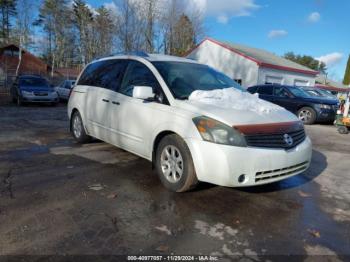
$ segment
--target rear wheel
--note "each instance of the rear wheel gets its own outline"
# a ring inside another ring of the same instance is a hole
[[[156,167],[158,175],[163,185],[168,189],[175,192],[184,192],[189,190],[195,187],[198,182],[191,154],[184,140],[180,136],[173,134],[175,135],[169,135],[163,138],[160,142],[157,148],[156,155]]]
[[[298,118],[305,124],[310,125],[315,123],[316,119],[316,114],[315,110],[309,107],[302,107],[298,112]]]
[[[75,111],[72,116],[71,123],[71,129],[73,136],[77,142],[81,143],[85,143],[90,141],[91,137],[87,135],[84,128],[82,119],[79,112],[77,111]]]
[[[339,126],[338,128],[338,132],[341,134],[348,134],[349,132],[348,128],[345,126]]]

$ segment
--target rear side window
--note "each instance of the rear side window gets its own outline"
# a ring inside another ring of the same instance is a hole
[[[136,61],[131,61],[125,74],[121,87],[118,91],[119,92],[123,94],[128,96],[132,96],[134,86],[148,86],[152,87],[155,93],[159,92],[160,90],[161,89],[157,80],[153,74],[148,67],[141,63]]]
[[[99,87],[108,89],[115,90],[119,89],[121,80],[127,64],[127,60],[105,60],[107,61],[102,61],[91,64],[87,67],[82,75],[79,80],[78,85],[86,85]]]
[[[273,93],[273,88],[274,87],[270,86],[266,85],[268,86],[259,86],[258,91],[259,94],[266,95],[272,95]]]

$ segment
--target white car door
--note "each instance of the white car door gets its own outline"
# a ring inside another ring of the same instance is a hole
[[[150,139],[153,130],[158,120],[168,117],[170,108],[167,104],[167,102],[163,92],[157,80],[151,71],[143,64],[137,61],[130,61],[128,67],[117,95],[113,99],[112,115],[113,119],[111,122],[113,131],[118,133],[119,142],[118,141],[119,146],[129,151],[144,157],[149,157],[149,151],[148,153]],[[132,98],[133,86],[151,86],[158,97],[162,97],[157,101],[148,101]]]
[[[87,104],[87,115],[89,123],[93,133],[92,135],[104,141],[114,144],[116,144],[115,141],[118,141],[118,134],[111,129],[111,122],[116,121],[113,110],[117,104],[115,103],[116,90],[119,86],[125,68],[127,64],[125,60],[107,60],[91,64],[95,67],[90,74],[93,77],[89,84],[90,85],[88,92],[86,106]]]

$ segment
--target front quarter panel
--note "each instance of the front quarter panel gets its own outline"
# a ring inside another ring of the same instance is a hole
[[[167,121],[160,123],[154,127],[150,141],[148,146],[149,150],[148,151],[149,159],[152,159],[152,155],[154,144],[156,140],[157,136],[163,132],[171,132],[176,134],[186,141],[188,139],[194,138],[195,139],[202,139],[195,125],[192,120],[192,116],[184,117],[186,116],[177,115],[173,115],[171,121],[170,119]]]

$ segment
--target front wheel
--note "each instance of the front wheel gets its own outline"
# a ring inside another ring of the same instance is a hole
[[[341,134],[348,134],[349,132],[348,128],[345,126],[339,126],[338,128],[338,132]]]
[[[160,142],[157,148],[156,155],[156,169],[159,177],[163,185],[168,189],[175,192],[184,192],[189,190],[195,187],[198,182],[191,154],[184,140],[180,136],[173,134],[175,135],[169,135],[163,138]]]
[[[84,128],[82,119],[79,112],[77,111],[73,113],[71,121],[71,129],[73,136],[77,142],[81,143],[85,143],[90,141],[91,138],[86,133]]]
[[[314,124],[316,120],[316,114],[315,110],[309,107],[302,107],[298,112],[298,117],[304,124],[309,125]]]

